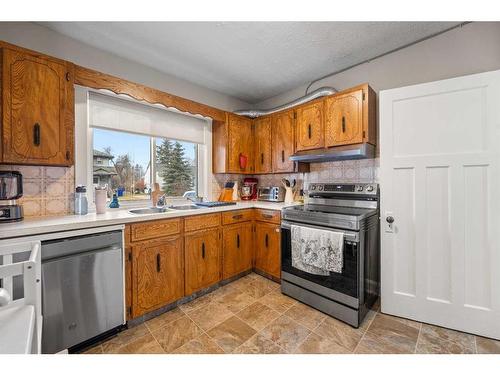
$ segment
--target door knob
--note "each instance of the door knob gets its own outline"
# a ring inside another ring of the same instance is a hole
[[[386,219],[387,223],[392,224],[394,221],[394,217],[392,216],[387,216]]]

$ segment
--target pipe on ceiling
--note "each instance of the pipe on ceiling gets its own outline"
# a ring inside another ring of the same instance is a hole
[[[234,112],[235,114],[252,118],[256,118],[292,108],[292,107],[297,106],[318,98],[334,94],[338,92],[335,88],[331,87],[322,87],[317,89],[306,95],[284,104],[270,109],[260,110],[238,110]]]

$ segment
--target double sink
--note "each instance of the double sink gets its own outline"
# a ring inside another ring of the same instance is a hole
[[[167,207],[154,207],[138,209],[129,210],[130,213],[137,214],[146,214],[161,213],[180,210],[187,210],[198,209],[203,208],[192,204],[187,204],[185,205],[174,205]]]

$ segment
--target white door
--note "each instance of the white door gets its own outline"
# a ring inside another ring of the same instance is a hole
[[[500,70],[380,92],[380,177],[381,199],[381,306],[382,312],[489,337],[500,339],[500,170]]]

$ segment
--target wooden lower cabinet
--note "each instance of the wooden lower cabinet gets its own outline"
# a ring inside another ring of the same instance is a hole
[[[125,296],[126,318],[127,320],[131,319],[132,315],[132,256],[132,251],[131,247],[126,245],[124,253],[125,257]]]
[[[280,249],[280,225],[276,224],[261,222],[256,222],[255,227],[255,268],[263,272],[280,279],[281,262]]]
[[[210,229],[186,234],[185,237],[185,294],[189,295],[197,291],[208,287],[220,281],[221,277],[221,257],[220,234],[220,229]]]
[[[223,227],[223,279],[227,279],[238,274],[251,269],[252,265],[253,254],[252,223],[250,222],[228,225]]]
[[[132,316],[136,317],[154,310],[183,297],[184,289],[184,277],[183,238],[179,235],[154,240],[146,241],[132,245],[132,289],[133,293],[132,312]]]
[[[127,312],[127,320],[133,319],[162,307],[194,293],[249,270],[253,268],[276,278],[280,278],[280,211],[260,209],[244,209],[190,217],[128,224],[124,231],[125,247],[125,300]],[[137,238],[156,236],[157,238],[142,240]],[[162,230],[166,231],[168,235],[160,236]],[[203,228],[211,228],[195,230],[196,227]]]

